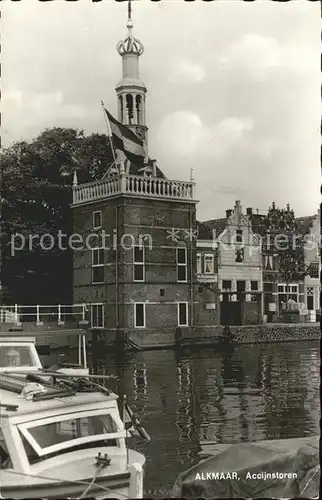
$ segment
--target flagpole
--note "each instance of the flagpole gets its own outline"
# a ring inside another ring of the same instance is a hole
[[[106,112],[105,107],[103,100],[102,99],[101,103],[103,110],[104,118],[107,131],[107,135],[108,135],[114,161],[112,162],[116,164],[116,158],[114,149],[113,144],[111,130],[110,126]]]

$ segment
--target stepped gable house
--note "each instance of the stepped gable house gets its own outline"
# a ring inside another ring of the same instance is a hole
[[[221,293],[220,298],[221,324],[228,325],[259,324],[262,320],[262,294],[263,290],[262,277],[262,260],[260,240],[254,236],[250,218],[244,213],[240,201],[236,201],[234,209],[226,210],[226,218],[211,220],[204,222],[204,226],[208,227],[212,232],[213,243],[216,249],[218,271],[217,283]]]
[[[287,203],[286,209],[281,209],[273,202],[267,213],[263,214],[256,213],[253,209],[248,208],[247,213],[251,220],[254,233],[262,235],[263,267],[264,313],[271,322],[281,316],[282,309],[288,298],[296,302],[299,306],[309,310],[318,310],[318,299],[320,286],[319,279],[320,266],[319,262],[320,242],[320,215],[296,218],[294,212]],[[283,257],[283,239],[288,240],[290,245],[294,250],[293,254],[295,259],[294,268],[301,272],[296,280],[296,271],[292,283],[286,283],[280,272],[280,264]],[[309,239],[314,238],[315,244],[310,246]],[[304,278],[300,276],[302,271],[307,273]]]
[[[101,242],[94,248],[74,252],[74,303],[84,303],[89,304],[92,331],[104,333],[102,337],[109,341],[129,337],[138,343],[151,344],[172,342],[178,328],[184,329],[200,325],[218,324],[218,311],[206,309],[209,298],[197,287],[196,268],[196,212],[195,185],[191,178],[189,182],[169,180],[156,165],[155,161],[136,163],[119,157],[101,181],[78,185],[76,178],[73,190],[73,210],[74,232],[86,236],[93,233],[101,237],[104,233],[111,236],[106,238],[104,246]],[[144,50],[141,42],[132,36],[132,20],[129,12],[128,33],[125,39],[118,44],[117,49],[122,58],[123,76],[116,88],[119,121],[130,129],[147,144],[146,99],[147,90],[139,75],[139,59]]]

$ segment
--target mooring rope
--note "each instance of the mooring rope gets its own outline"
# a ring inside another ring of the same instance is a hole
[[[77,500],[80,500],[84,498],[86,494],[87,494],[94,484],[98,476],[98,475],[101,471],[103,467],[103,464],[100,464],[97,468],[97,469],[92,479],[92,480],[84,491],[78,498]]]
[[[16,471],[8,469],[6,469],[6,472],[28,477],[33,478],[45,479],[45,480],[61,482],[61,483],[68,482],[75,484],[79,484],[87,486],[85,490],[79,498],[80,499],[84,498],[84,496],[90,489],[93,485],[97,478],[98,473],[100,470],[99,468],[97,472],[94,476],[91,482],[78,480],[74,480],[68,479],[68,480],[50,477],[48,476],[44,476],[40,474],[30,474]],[[108,487],[97,484],[96,483],[96,487],[108,493],[115,493],[115,491]],[[131,498],[126,495],[122,493],[118,493],[118,495],[123,497],[127,500]]]
[[[320,469],[320,465],[318,464],[314,470],[314,474],[312,476],[305,485],[300,494],[300,497],[302,497],[302,495],[307,488],[310,483],[315,476],[319,470]]]

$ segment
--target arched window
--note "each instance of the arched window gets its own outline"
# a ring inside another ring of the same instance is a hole
[[[142,97],[139,95],[137,95],[136,98],[136,104],[137,120],[137,124],[140,125],[142,124]]]
[[[133,105],[133,98],[132,94],[127,94],[126,97],[126,101],[128,117],[128,122],[130,125],[133,124],[134,115],[133,110],[134,112]]]
[[[121,96],[119,96],[119,118],[122,123],[124,120],[124,116],[123,101],[123,97]]]

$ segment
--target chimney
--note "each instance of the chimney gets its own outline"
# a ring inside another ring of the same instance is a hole
[[[241,215],[242,213],[242,208],[240,200],[237,200],[235,203],[235,208],[234,206],[235,210],[236,214],[237,214]]]
[[[230,209],[228,210],[226,210],[226,218],[229,218],[231,216],[232,212],[232,210]]]
[[[253,212],[252,208],[251,207],[247,207],[249,208],[246,208],[246,214],[249,216],[251,216]]]

